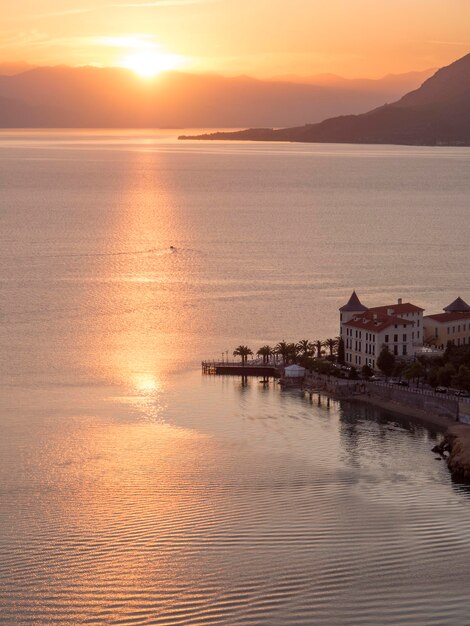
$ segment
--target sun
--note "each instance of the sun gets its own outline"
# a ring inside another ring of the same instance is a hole
[[[151,78],[156,76],[163,72],[178,69],[182,67],[184,63],[184,58],[178,55],[152,50],[140,50],[129,55],[123,58],[120,64],[121,66],[131,70],[140,76],[146,78]]]

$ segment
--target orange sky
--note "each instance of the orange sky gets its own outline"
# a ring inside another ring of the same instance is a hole
[[[193,71],[210,71],[227,74],[242,73],[260,76],[294,73],[303,75],[330,72],[350,77],[378,77],[390,72],[397,73],[445,65],[470,51],[470,0],[272,0],[14,0],[0,0],[0,37],[1,61],[25,61],[35,64],[68,64],[127,65],[147,63],[144,57],[149,56],[163,69],[173,66]]]

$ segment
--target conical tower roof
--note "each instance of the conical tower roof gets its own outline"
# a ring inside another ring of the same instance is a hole
[[[465,312],[470,312],[470,306],[464,301],[459,297],[446,307],[445,306],[444,311],[449,312],[460,312],[458,313]]]
[[[345,312],[363,312],[367,310],[367,309],[360,301],[355,291],[353,291],[352,295],[347,303],[338,310]]]

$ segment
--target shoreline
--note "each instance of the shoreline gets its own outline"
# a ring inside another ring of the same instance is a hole
[[[404,403],[391,400],[386,400],[375,395],[371,394],[362,394],[358,395],[351,395],[338,398],[349,401],[368,404],[400,415],[411,419],[423,425],[437,427],[445,432],[450,428],[459,423],[450,418],[433,412],[426,411],[422,409],[408,405]],[[459,425],[465,426],[464,423]]]
[[[464,483],[470,483],[470,424],[463,423],[437,413],[410,406],[405,403],[384,399],[372,394],[362,394],[360,395],[349,395],[338,398],[349,402],[366,404],[406,417],[419,424],[436,430],[444,435],[438,453],[446,463],[452,479]],[[437,452],[433,448],[430,452]]]

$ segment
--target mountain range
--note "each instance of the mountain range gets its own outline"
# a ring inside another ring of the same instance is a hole
[[[261,128],[229,133],[217,133],[195,137],[199,139],[221,139],[304,142],[388,144],[431,145],[470,145],[470,53],[450,65],[440,69],[417,89],[408,93],[394,103],[381,106],[363,114],[334,117],[319,123],[289,128],[275,129]]]
[[[290,76],[261,80],[245,76],[229,77],[179,72],[167,72],[151,80],[142,79],[132,72],[121,68],[72,67],[63,66],[30,68],[24,64],[0,64],[0,127],[60,127],[199,128],[237,128],[262,124],[275,127],[288,126],[320,121],[328,117],[350,113],[359,113],[393,100],[419,85],[432,71],[416,72],[400,75],[390,75],[378,80],[360,79],[351,80],[332,75],[324,75],[305,77]]]

